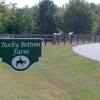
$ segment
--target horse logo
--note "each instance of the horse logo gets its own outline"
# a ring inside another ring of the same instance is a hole
[[[29,59],[25,56],[21,55],[14,57],[12,61],[12,64],[15,69],[20,69],[18,70],[22,69],[20,70],[27,68],[28,67],[30,63]]]
[[[26,61],[23,61],[21,57],[20,56],[20,60],[16,61],[16,66],[19,66],[19,63],[21,67],[25,65],[23,64],[26,64]]]

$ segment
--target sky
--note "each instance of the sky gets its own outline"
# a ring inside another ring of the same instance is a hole
[[[26,6],[24,5],[29,5],[27,6],[31,7],[36,4],[38,4],[39,1],[42,1],[40,0],[5,0],[5,3],[8,4],[11,2],[11,3],[15,3],[16,2],[17,3],[17,7],[19,7],[20,8]],[[67,4],[69,0],[53,0],[53,1],[56,5],[60,7],[61,6],[65,4],[66,2]],[[87,1],[90,3],[92,2],[96,4],[100,3],[100,0],[84,0]]]

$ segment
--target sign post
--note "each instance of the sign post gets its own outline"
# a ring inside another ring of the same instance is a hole
[[[39,61],[39,57],[43,56],[42,55],[42,41],[44,41],[40,38],[33,38],[35,39],[31,38],[8,38],[10,39],[5,38],[1,38],[0,41],[0,57],[2,61],[3,62],[10,66],[12,68],[17,71],[23,71],[27,69],[33,64],[34,64],[34,63]]]

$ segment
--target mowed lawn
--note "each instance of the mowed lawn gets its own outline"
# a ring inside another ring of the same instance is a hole
[[[5,64],[1,62],[0,63],[0,100],[100,100],[100,62],[91,60],[91,59],[86,58],[77,54],[72,51],[72,47],[76,45],[77,44],[71,44],[73,45],[68,44],[64,45],[65,44],[55,45],[48,44],[45,47],[43,43],[43,54],[41,59],[40,57],[40,62],[36,63],[27,70],[23,72],[17,72],[15,71]]]

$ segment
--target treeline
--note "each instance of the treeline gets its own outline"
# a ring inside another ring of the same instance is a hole
[[[0,5],[0,34],[52,34],[55,32],[62,32],[66,34],[69,32],[73,31],[77,34],[100,34],[100,4],[96,5],[95,3],[89,3],[84,0],[70,0],[68,1],[70,2],[65,4],[60,7],[56,6],[52,0],[42,0],[37,4],[35,5],[30,8],[27,6],[26,6],[22,8],[17,8],[17,4],[15,3],[5,4],[5,2],[1,2]]]

